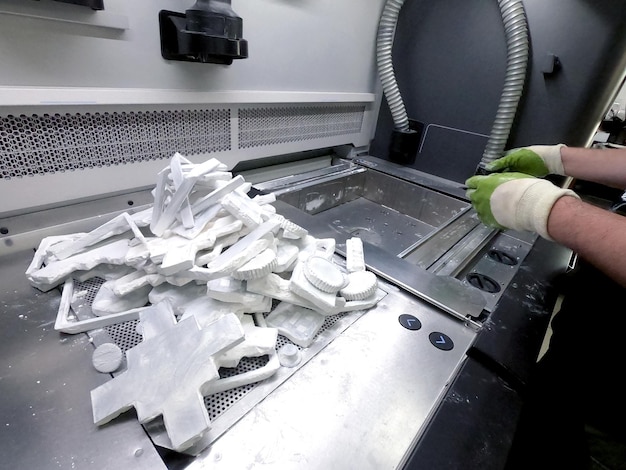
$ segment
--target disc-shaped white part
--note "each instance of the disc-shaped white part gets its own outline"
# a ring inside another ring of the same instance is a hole
[[[304,273],[308,281],[317,288],[328,293],[336,293],[346,285],[346,277],[337,266],[327,259],[317,256],[311,256],[306,262],[304,269]]]
[[[283,237],[288,238],[297,239],[302,238],[309,234],[307,230],[300,226],[287,219],[283,218],[281,221],[280,227],[283,229]]]
[[[258,279],[269,274],[277,264],[277,260],[276,253],[271,248],[267,248],[238,269],[232,273],[232,277],[238,280],[249,280]]]
[[[348,282],[347,286],[341,289],[340,293],[347,301],[356,300],[363,300],[368,298],[376,292],[377,286],[377,278],[374,273],[367,271],[357,271],[348,274]]]
[[[116,371],[121,365],[123,358],[123,352],[115,343],[104,343],[96,348],[92,356],[92,363],[95,369],[104,373],[110,373]]]

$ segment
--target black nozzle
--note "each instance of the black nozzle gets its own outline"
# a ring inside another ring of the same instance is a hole
[[[475,173],[475,175],[482,175],[480,176],[488,175],[491,173],[485,168],[485,164],[482,162],[480,162],[477,167]]]
[[[162,10],[159,14],[159,20],[161,36],[161,51],[164,58],[170,60],[178,60],[231,65],[234,59],[248,58],[248,48],[247,41],[242,38],[243,30],[243,20],[232,10],[230,0],[197,0],[195,4],[190,8],[184,14]]]
[[[411,165],[415,162],[419,148],[423,130],[423,123],[409,119],[409,129],[403,130],[393,129],[389,149],[389,160],[395,163],[406,165]]]
[[[243,20],[232,10],[230,0],[197,0],[195,4],[185,12],[186,16],[186,32],[203,33],[215,37],[235,39],[242,39],[243,25]]]

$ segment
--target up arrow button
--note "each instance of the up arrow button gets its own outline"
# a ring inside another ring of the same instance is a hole
[[[410,330],[419,330],[422,326],[420,321],[412,315],[406,314],[401,314],[398,319],[401,325],[406,328]]]

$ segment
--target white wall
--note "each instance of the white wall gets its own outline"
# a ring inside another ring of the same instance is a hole
[[[243,37],[249,42],[249,58],[234,61],[231,66],[167,61],[162,58],[160,52],[158,13],[162,9],[182,12],[193,5],[193,0],[105,0],[105,11],[93,11],[87,8],[44,0],[0,0],[0,87],[74,87],[196,90],[213,92],[240,90],[374,93],[376,84],[375,63],[375,36],[383,0],[232,0],[232,8],[243,20]],[[32,16],[57,16],[74,22],[52,21]]]

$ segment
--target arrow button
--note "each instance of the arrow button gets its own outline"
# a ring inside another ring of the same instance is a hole
[[[412,315],[406,314],[401,314],[398,319],[401,325],[406,328],[410,330],[419,330],[422,326],[420,321]]]
[[[454,344],[450,337],[440,332],[432,332],[429,336],[430,342],[437,348],[441,350],[448,351],[453,349]]]

